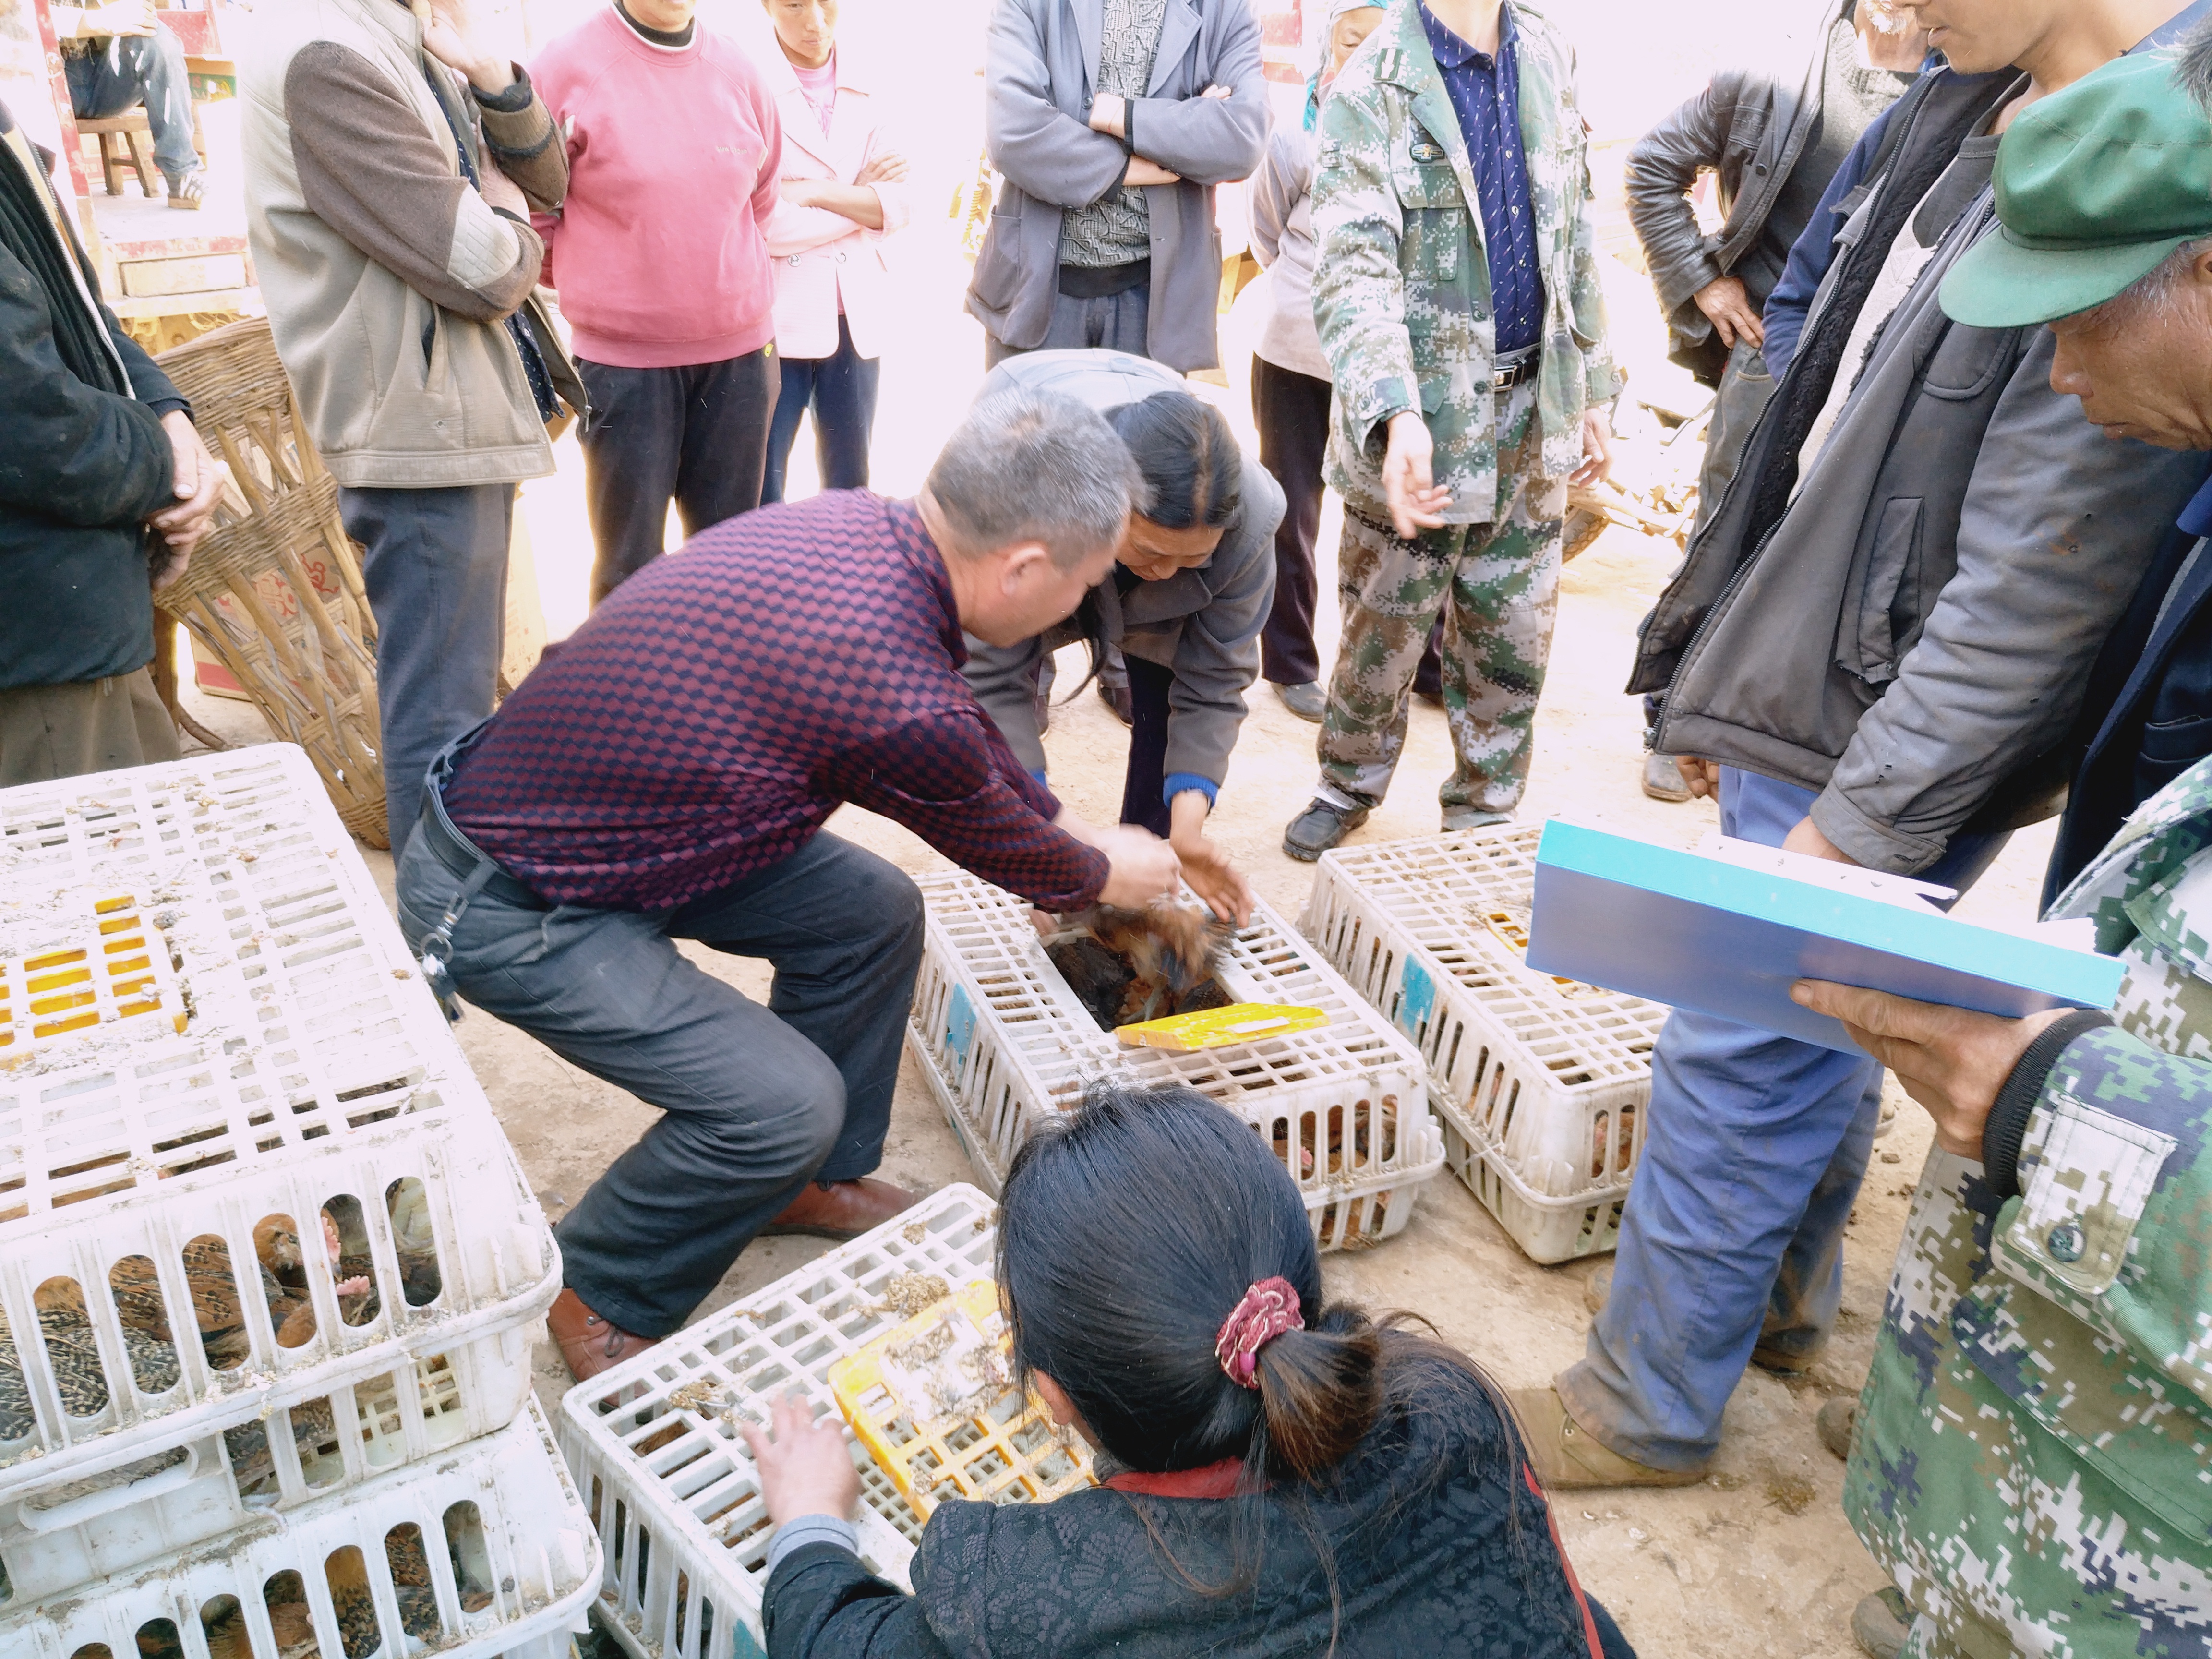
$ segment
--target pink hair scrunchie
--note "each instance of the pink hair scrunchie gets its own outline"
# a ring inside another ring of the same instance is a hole
[[[1257,1390],[1256,1357],[1261,1346],[1287,1331],[1304,1329],[1298,1292],[1285,1278],[1273,1277],[1252,1285],[1220,1327],[1216,1343],[1216,1356],[1224,1373],[1239,1386]]]

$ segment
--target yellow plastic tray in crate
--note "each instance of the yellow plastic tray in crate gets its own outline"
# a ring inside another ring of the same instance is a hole
[[[1195,1052],[1248,1043],[1328,1026],[1330,1018],[1325,1010],[1256,1002],[1242,1002],[1117,1027],[1115,1034],[1124,1046],[1139,1046],[1173,1052]]]
[[[968,1284],[830,1368],[828,1379],[834,1396],[857,1437],[916,1511],[926,1518],[947,1497],[1003,1503],[1047,1501],[1091,1484],[1090,1451],[1075,1432],[1055,1426],[1036,1399],[1024,1399],[1012,1382],[1008,1359],[1010,1346],[994,1284],[982,1279]]]
[[[98,900],[89,908],[59,919],[57,937],[13,962],[0,957],[0,1066],[25,1057],[41,1039],[167,1009],[173,1030],[181,1035],[188,1025],[188,1010],[175,981],[164,913],[148,919],[154,909],[125,895]]]

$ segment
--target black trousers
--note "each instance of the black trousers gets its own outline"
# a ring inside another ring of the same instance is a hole
[[[1163,797],[1173,671],[1142,659],[1128,655],[1126,665],[1133,714],[1131,744],[1125,773],[1125,791],[1119,819],[1122,823],[1138,825],[1164,837],[1169,833],[1171,813]]]
[[[1319,680],[1320,662],[1313,631],[1317,591],[1316,544],[1323,493],[1322,465],[1329,428],[1331,383],[1286,368],[1255,356],[1251,380],[1253,409],[1259,435],[1261,462],[1283,489],[1286,511],[1275,532],[1276,582],[1271,611],[1261,635],[1263,678],[1272,684],[1294,685]]]
[[[580,441],[584,453],[586,501],[596,550],[589,596],[592,606],[663,550],[668,506],[675,501],[686,537],[760,505],[769,429],[781,384],[772,346],[718,362],[654,368],[619,368],[577,360],[592,407],[592,418]]]
[[[781,395],[773,415],[761,498],[764,503],[784,501],[787,470],[800,422],[811,409],[815,424],[818,471],[823,490],[865,489],[870,482],[869,451],[878,392],[880,359],[860,357],[854,347],[847,319],[840,313],[838,351],[828,358],[781,358]]]

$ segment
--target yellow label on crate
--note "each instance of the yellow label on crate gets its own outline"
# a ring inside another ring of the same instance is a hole
[[[1474,915],[1523,965],[1530,941],[1524,914],[1504,908],[1478,908]],[[1565,995],[1574,996],[1590,994],[1596,988],[1568,977],[1548,975]]]
[[[1239,1003],[1118,1027],[1115,1034],[1125,1046],[1140,1046],[1176,1052],[1190,1052],[1249,1043],[1328,1026],[1331,1021],[1325,1010],[1258,1003]]]
[[[839,1408],[876,1463],[924,1519],[945,1498],[965,1498],[1002,1503],[1045,1501],[1091,1484],[1090,1454],[1078,1434],[1054,1425],[1039,1401],[1018,1392],[1012,1376],[1010,1349],[995,1285],[986,1279],[968,1284],[831,1367],[827,1378]]]

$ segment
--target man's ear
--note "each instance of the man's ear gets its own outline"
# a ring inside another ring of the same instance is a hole
[[[1050,566],[1050,554],[1041,543],[1029,542],[1016,544],[1001,551],[999,580],[1000,591],[1009,599],[1021,592],[1033,574],[1037,574],[1039,565]]]

